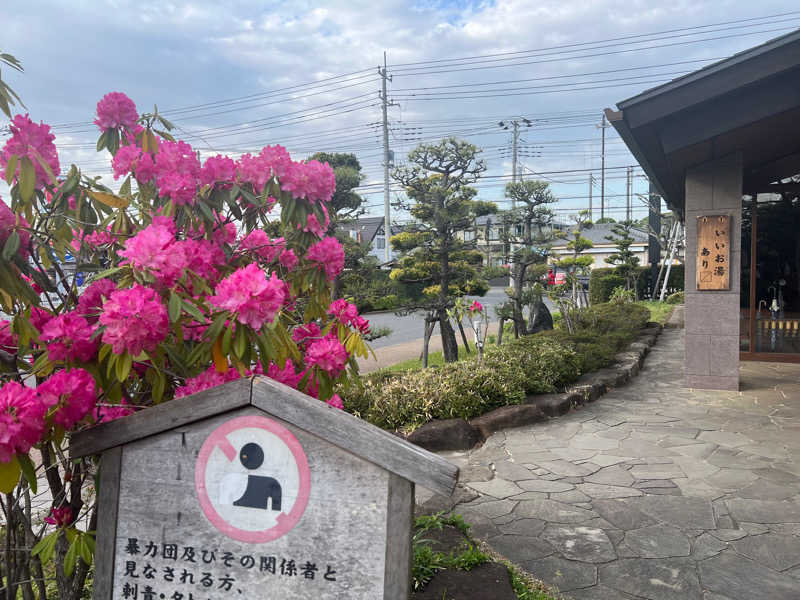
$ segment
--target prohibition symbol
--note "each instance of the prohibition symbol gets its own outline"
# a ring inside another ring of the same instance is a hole
[[[195,469],[195,486],[200,505],[206,517],[219,531],[236,540],[252,543],[263,543],[277,539],[292,530],[304,513],[310,495],[310,473],[307,459],[302,447],[291,432],[274,420],[259,416],[246,416],[232,419],[217,427],[203,443],[198,456]]]

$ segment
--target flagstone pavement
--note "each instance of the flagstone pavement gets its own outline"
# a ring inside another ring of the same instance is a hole
[[[666,329],[651,352],[640,375],[624,387],[612,391],[594,403],[550,421],[494,434],[482,447],[469,452],[444,454],[462,468],[454,511],[473,524],[473,532],[506,557],[575,600],[779,600],[800,599],[800,366],[775,363],[742,363],[742,392],[692,391],[683,387],[683,329]],[[417,501],[426,507],[447,506],[445,500],[419,489]]]

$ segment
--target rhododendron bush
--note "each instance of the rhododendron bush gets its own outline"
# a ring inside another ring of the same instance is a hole
[[[26,578],[36,580],[36,568],[55,555],[59,598],[70,598],[86,574],[92,551],[96,514],[91,492],[97,470],[93,462],[68,460],[69,433],[241,377],[262,374],[327,402],[334,410],[342,405],[332,388],[356,372],[355,356],[368,354],[362,336],[370,330],[367,322],[344,300],[331,301],[331,283],[343,269],[344,253],[337,239],[325,236],[330,218],[326,204],[335,190],[334,172],[326,163],[294,161],[283,147],[273,145],[239,157],[200,156],[191,146],[170,136],[171,124],[156,113],[140,115],[130,98],[114,91],[97,103],[98,150],[111,152],[115,185],[110,189],[76,166],[62,167],[50,128],[23,115],[15,116],[0,155],[0,172],[10,187],[10,197],[0,200],[0,378],[0,491],[6,494],[6,519],[20,511],[18,499],[37,490],[46,479],[52,501],[41,517],[57,529],[36,543]],[[280,230],[280,238],[265,232]]]

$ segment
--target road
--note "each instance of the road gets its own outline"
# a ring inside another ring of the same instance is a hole
[[[393,331],[390,335],[370,342],[370,346],[375,349],[422,339],[424,334],[424,322],[422,313],[417,313],[405,316],[399,316],[392,312],[383,312],[363,315],[369,320],[371,328],[388,327]],[[501,304],[507,300],[504,288],[496,287],[490,289],[484,297],[469,298],[470,303],[475,298],[487,308],[490,322],[497,320],[494,310],[495,305]],[[470,341],[472,338],[471,331],[464,322]],[[438,328],[434,332],[434,337],[439,338]]]

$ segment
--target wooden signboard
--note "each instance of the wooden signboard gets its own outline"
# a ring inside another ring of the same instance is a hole
[[[731,216],[727,215],[697,216],[697,257],[696,280],[698,290],[730,290],[730,275]]]
[[[238,381],[174,401],[76,435],[71,444],[74,457],[102,452],[94,594],[94,600],[349,599],[406,599],[409,593],[414,482],[448,495],[456,484],[458,469],[443,459],[323,403],[264,377]]]

